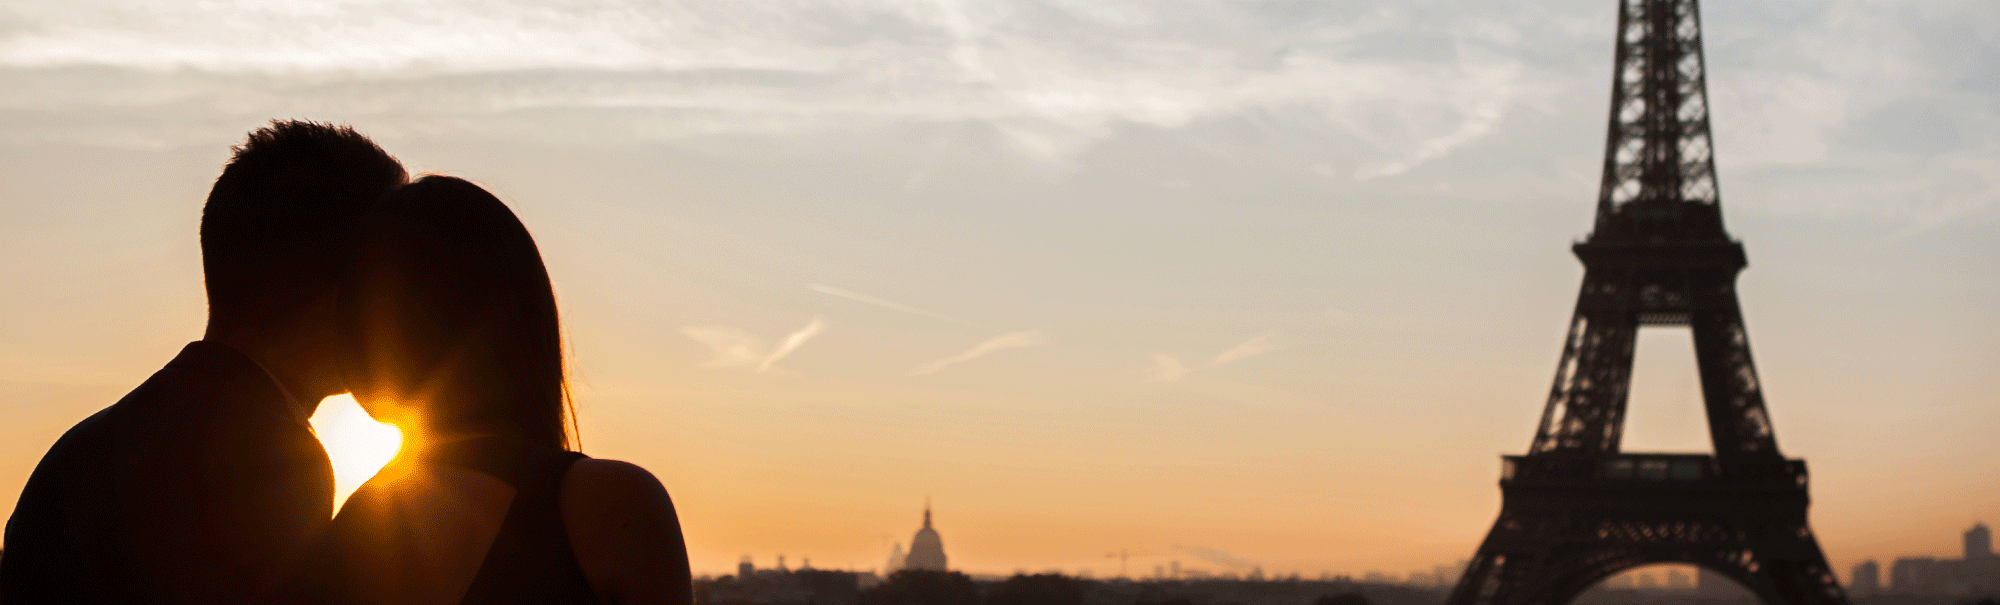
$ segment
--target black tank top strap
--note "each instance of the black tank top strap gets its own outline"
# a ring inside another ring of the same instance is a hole
[[[599,604],[574,554],[560,506],[560,490],[563,479],[574,462],[586,458],[584,454],[495,438],[481,438],[442,447],[430,458],[436,462],[455,465],[489,474],[515,488],[516,495],[476,577],[460,602],[465,605],[563,604]]]

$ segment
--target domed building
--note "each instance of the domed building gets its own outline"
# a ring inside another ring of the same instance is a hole
[[[942,547],[941,539],[937,531],[932,527],[930,504],[926,503],[923,526],[917,531],[905,559],[904,569],[943,571],[947,570],[947,559]]]

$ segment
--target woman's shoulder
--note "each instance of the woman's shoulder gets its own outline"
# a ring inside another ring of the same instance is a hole
[[[564,490],[578,489],[586,491],[655,488],[664,491],[664,487],[652,473],[636,464],[620,460],[584,457],[575,461],[564,481]]]
[[[604,601],[619,603],[687,603],[691,596],[685,547],[676,512],[665,488],[654,475],[636,464],[615,460],[585,458],[575,461],[564,478],[560,491],[562,514],[569,533],[572,549],[590,584]]]
[[[633,463],[617,460],[584,457],[573,462],[563,479],[560,490],[564,509],[580,508],[599,513],[610,513],[624,511],[638,512],[663,505],[671,513],[671,503],[664,485],[649,471]]]

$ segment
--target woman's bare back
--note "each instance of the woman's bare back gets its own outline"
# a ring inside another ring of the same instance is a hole
[[[593,459],[569,452],[544,452],[499,440],[480,439],[468,446],[449,447],[444,454],[394,462],[352,496],[334,523],[350,593],[358,602],[424,605],[480,605],[517,602],[557,602],[684,605],[692,603],[692,584],[677,516],[663,486],[646,470],[626,462]]]

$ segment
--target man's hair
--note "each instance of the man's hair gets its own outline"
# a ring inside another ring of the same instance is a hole
[[[310,121],[276,120],[248,135],[246,142],[232,148],[234,155],[214,184],[204,207],[200,235],[211,325],[252,326],[280,319],[334,290],[340,281],[351,230],[376,200],[407,182],[407,173],[396,159],[351,127]]]

